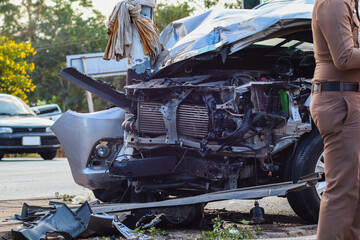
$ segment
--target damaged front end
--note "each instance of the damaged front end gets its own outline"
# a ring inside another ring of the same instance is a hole
[[[148,191],[163,192],[167,194],[214,191],[274,182],[281,175],[280,165],[287,161],[279,154],[297,141],[302,134],[311,131],[311,121],[308,108],[304,105],[310,94],[310,85],[308,80],[299,80],[290,82],[278,81],[255,82],[249,77],[238,73],[233,76],[214,79],[212,76],[201,76],[182,78],[157,79],[127,87],[128,96],[138,103],[136,110],[128,114],[122,125],[125,131],[124,139],[125,147],[109,168],[110,173],[120,178],[128,180],[137,192]]]
[[[321,139],[313,127],[309,109],[311,93],[311,81],[315,65],[313,54],[311,27],[312,1],[288,1],[283,0],[270,3],[252,11],[212,11],[172,23],[161,35],[165,50],[159,55],[149,78],[145,80],[131,79],[125,88],[126,94],[120,93],[107,84],[84,75],[71,68],[63,69],[59,75],[92,92],[120,107],[93,114],[79,114],[68,112],[54,124],[53,128],[68,157],[75,180],[78,184],[91,188],[99,199],[106,201],[131,202],[148,202],[234,189],[285,182],[289,180],[296,182],[300,177],[314,172],[321,162]],[[311,159],[314,169],[297,171],[299,155],[303,154],[305,145],[316,135],[316,148]],[[207,26],[221,26],[209,30]]]

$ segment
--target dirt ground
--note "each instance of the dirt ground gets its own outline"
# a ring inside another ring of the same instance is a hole
[[[200,237],[202,232],[210,231],[212,227],[211,219],[218,217],[223,220],[225,220],[225,224],[233,223],[238,224],[243,220],[251,220],[250,213],[237,212],[232,210],[230,211],[223,209],[215,209],[213,204],[211,208],[205,207],[204,221],[201,227],[191,228],[162,228],[161,230],[165,231],[168,235],[166,236],[156,236],[155,239],[196,239]],[[313,235],[316,233],[316,225],[308,225],[296,216],[288,216],[272,214],[267,214],[266,217],[267,222],[258,226],[262,228],[263,235],[258,235],[258,239],[272,238],[293,237]],[[8,220],[9,218],[13,218],[15,214],[21,214],[21,211],[24,201],[29,205],[36,206],[48,206],[49,201],[63,202],[61,198],[52,198],[50,199],[15,200],[6,200],[0,201],[0,239],[11,239],[11,234],[10,232],[12,228],[22,225],[22,222],[13,220]],[[101,237],[90,238],[93,239],[105,239]],[[116,239],[122,239],[117,237]]]

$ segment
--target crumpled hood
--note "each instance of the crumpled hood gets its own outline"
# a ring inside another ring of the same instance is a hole
[[[21,117],[15,116],[17,117],[0,117],[0,127],[50,127],[54,122],[50,120],[37,117]]]
[[[175,63],[209,52],[218,51],[227,46],[231,47],[226,53],[231,54],[240,50],[252,43],[277,31],[296,26],[310,26],[311,19],[314,0],[273,0],[261,5],[258,8],[250,10],[227,10],[217,8],[198,15],[192,16],[178,20],[168,25],[161,35],[161,39],[165,50],[160,54],[155,65],[155,72],[160,71],[166,67]]]

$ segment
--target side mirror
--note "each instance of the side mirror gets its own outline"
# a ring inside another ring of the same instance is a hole
[[[36,115],[39,115],[40,113],[40,111],[39,110],[35,108],[31,108]]]

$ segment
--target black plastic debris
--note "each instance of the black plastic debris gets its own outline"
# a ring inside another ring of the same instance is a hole
[[[94,234],[108,236],[118,234],[118,232],[114,227],[112,223],[114,218],[114,216],[106,215],[92,214],[89,221],[86,232],[89,234]]]
[[[33,206],[24,203],[22,209],[20,217],[20,220],[27,222],[28,221],[32,221],[40,217],[45,215],[50,212],[56,210],[56,206],[45,207]]]
[[[258,224],[265,223],[266,221],[264,217],[264,210],[261,206],[260,208],[258,201],[255,201],[254,206],[255,204],[255,207],[251,209],[250,213],[252,217],[251,222],[254,223]]]
[[[81,234],[86,230],[92,211],[88,203],[86,201],[83,205],[74,212],[68,207],[64,204],[59,204],[55,212],[50,212],[43,216],[32,222],[25,222],[22,226],[12,229],[16,239],[29,239],[27,240],[46,239],[49,234],[57,233],[60,235],[65,237],[65,239],[70,239],[75,238]]]

